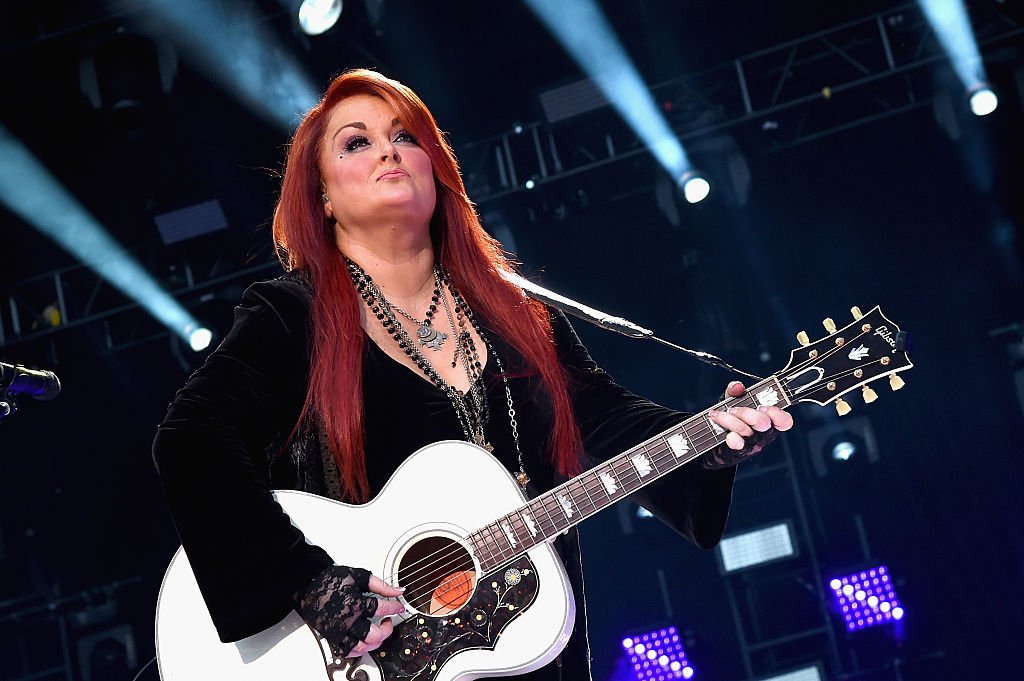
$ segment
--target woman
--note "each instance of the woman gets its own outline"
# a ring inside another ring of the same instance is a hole
[[[272,488],[294,488],[357,504],[373,498],[406,456],[428,443],[448,439],[466,440],[491,450],[532,495],[679,422],[684,416],[630,394],[597,368],[563,316],[528,298],[499,274],[512,268],[497,243],[484,232],[465,191],[453,153],[423,103],[405,86],[369,70],[340,74],[294,133],[274,220],[274,239],[287,274],[247,289],[230,334],[177,395],[154,441],[154,454],[181,539],[222,641],[240,640],[275,624],[293,608],[328,641],[337,656],[355,657],[376,649],[394,628],[388,616],[403,612],[398,589],[358,566],[335,565],[325,551],[306,542],[271,496]],[[719,540],[728,510],[735,463],[757,452],[775,432],[792,426],[791,416],[774,407],[761,411],[743,408],[711,415],[727,433],[726,445],[646,488],[644,504],[690,540],[708,548]],[[576,627],[568,646],[555,662],[521,679],[590,678],[584,609],[578,602]],[[579,601],[583,594],[577,535],[571,532],[556,544]],[[727,393],[741,396],[744,387],[734,382]]]

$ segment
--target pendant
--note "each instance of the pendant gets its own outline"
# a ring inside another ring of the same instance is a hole
[[[447,334],[439,331],[428,325],[424,321],[417,330],[417,336],[419,340],[419,344],[435,351],[440,351],[444,342],[447,338]]]
[[[530,481],[529,476],[523,470],[519,470],[515,475],[517,482],[522,489],[526,492],[527,485]]]
[[[485,441],[482,446],[482,447],[490,453],[494,453],[494,446],[490,443]]]

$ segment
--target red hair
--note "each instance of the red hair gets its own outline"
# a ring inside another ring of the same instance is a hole
[[[314,413],[320,417],[340,473],[343,498],[360,503],[369,500],[369,490],[363,450],[362,365],[364,334],[360,324],[360,301],[336,244],[333,221],[325,217],[322,200],[320,157],[330,111],[343,99],[358,94],[370,94],[384,99],[431,159],[437,192],[437,203],[430,228],[435,247],[455,286],[473,310],[524,358],[529,372],[539,375],[553,407],[554,422],[548,449],[559,473],[569,476],[580,472],[581,436],[572,411],[564,369],[558,359],[546,308],[500,276],[514,268],[498,242],[486,233],[466,192],[455,155],[426,106],[411,89],[376,72],[359,69],[344,72],[333,80],[320,102],[306,114],[289,147],[280,197],[274,213],[273,236],[279,257],[287,270],[300,268],[308,272],[313,289],[310,382],[300,422]]]

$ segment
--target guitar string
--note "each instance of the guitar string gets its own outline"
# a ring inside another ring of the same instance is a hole
[[[596,467],[583,476],[579,476],[559,487],[564,487],[566,492],[575,497],[581,489],[590,501],[590,509],[582,512],[586,517],[605,507],[595,503],[590,495],[591,491],[595,492],[606,489],[603,483],[599,480],[593,480],[594,476],[600,474],[594,472],[603,467],[607,467],[618,479],[627,471],[633,471],[634,467],[629,460],[629,456],[635,455],[635,447],[627,452],[611,459],[602,466]],[[440,549],[412,564],[417,566],[419,573],[430,570],[431,571],[439,569],[438,563],[451,564],[453,555],[451,552],[444,554],[452,547],[448,547]],[[701,423],[704,432],[696,437],[691,436],[691,441],[698,450],[702,450],[705,446],[711,442],[716,442],[721,439],[721,435],[715,434],[712,429]],[[491,534],[497,535],[505,537],[504,530],[501,526],[503,519],[507,519],[511,522],[511,518],[512,512],[469,535],[471,536],[479,534],[485,530],[489,530],[493,526],[503,531],[500,533],[491,531]],[[648,456],[652,455],[659,458],[653,462],[656,470],[659,468],[658,463],[664,464],[666,460],[673,461],[673,455],[666,456],[662,456],[671,451],[666,447],[658,451],[647,450]],[[695,424],[701,421],[701,417],[706,417],[706,411],[692,416],[681,424],[679,427],[683,427]],[[726,404],[730,403],[735,404],[750,399],[749,396],[741,396],[741,397],[723,401],[721,404]],[[547,516],[553,527],[552,529],[557,529],[557,525],[551,520],[551,516],[547,508],[547,504],[539,505]],[[421,585],[414,580],[416,579],[411,579],[405,586],[410,589],[418,588]],[[499,548],[501,561],[504,562],[509,559],[505,556],[506,550]],[[551,496],[552,499],[559,488],[555,488],[543,496]],[[511,547],[515,552],[512,557],[522,555],[522,551],[517,551],[515,547]],[[574,485],[579,488],[575,494],[568,488]],[[428,560],[433,561],[426,565],[417,565],[417,563],[423,563]],[[439,594],[446,593],[447,590],[438,591]],[[420,576],[415,570],[412,575]],[[635,481],[640,481],[639,476]],[[578,502],[576,508],[580,508]],[[582,518],[575,522],[581,522]],[[770,378],[769,380],[761,383],[770,382]],[[534,501],[539,501],[541,497]],[[416,588],[412,585],[416,583]],[[531,502],[530,506],[535,505]]]
[[[595,472],[602,467],[599,466],[593,469],[586,474],[573,479],[562,486],[571,495],[576,496],[569,490],[569,486],[575,482],[587,497],[590,503],[591,511],[584,511],[582,517],[576,523],[580,522],[590,515],[602,509],[607,506],[594,503],[593,498],[589,495],[591,491],[607,491],[603,482],[599,479],[600,473]],[[616,478],[616,482],[621,483],[619,476],[628,471],[634,471],[634,467],[628,460],[631,455],[635,455],[636,447],[627,452],[612,459],[604,465],[608,470],[604,472],[611,472]],[[440,561],[447,561],[439,569],[436,557],[447,549],[440,549],[432,554],[425,557],[416,562],[422,563],[429,559],[434,559],[431,564],[419,568],[420,573],[428,569],[433,570],[437,570],[452,564],[458,564],[459,556],[455,556],[453,561],[454,554],[450,552],[446,555],[440,557]],[[705,446],[712,442],[718,443],[720,439],[724,441],[723,434],[715,433],[713,429],[709,428],[705,430],[696,438],[690,437],[694,445],[698,450],[703,450]],[[799,363],[788,373],[792,374],[798,370],[802,370],[808,365],[819,362],[829,357],[842,350],[844,346],[839,345],[825,352],[822,357],[810,358],[804,362]],[[489,530],[492,526],[497,527],[502,530],[502,533],[490,532],[495,535],[504,536],[505,528],[500,526],[503,524],[502,518],[498,520],[471,534],[470,537],[478,534],[483,530]],[[685,426],[690,422],[696,422],[700,420],[700,417],[706,417],[708,409],[693,416],[680,426],[685,429]],[[672,457],[663,457],[662,455],[670,451],[661,445],[661,451],[654,453],[664,464],[664,458],[672,462]],[[735,404],[743,400],[749,396],[747,395],[730,400],[726,400],[715,406],[723,406],[727,404]],[[855,369],[851,369],[829,376],[829,380],[845,376],[857,370]],[[523,550],[518,550],[510,543],[510,547],[514,551],[512,558],[525,554]],[[502,517],[511,523],[515,523],[512,517],[513,513],[519,513],[518,509]],[[546,504],[539,504],[539,506],[548,517],[549,523],[551,520],[551,516],[547,509]],[[757,387],[771,383],[776,377],[772,376],[767,379],[756,386]],[[505,556],[506,550],[500,549],[499,557],[505,562],[510,559]],[[863,329],[859,334],[854,337],[851,342],[855,341],[866,333]],[[598,478],[597,483],[591,487],[586,486],[588,482],[594,482],[594,477]],[[451,588],[436,591],[437,594],[444,594],[451,590]],[[460,564],[459,568],[468,568],[475,566],[471,565]],[[658,469],[658,460],[653,462],[656,470]],[[644,448],[647,454],[651,455],[652,453],[649,449]],[[867,364],[874,364],[881,360],[875,360]],[[711,438],[707,437],[707,430],[710,430]],[[607,493],[611,502],[611,496],[614,492]],[[620,471],[618,468],[621,464],[625,464]],[[697,456],[696,455],[685,462],[688,462]],[[638,476],[636,482],[642,479]],[[535,535],[529,539],[535,540]],[[486,549],[486,540],[483,545]],[[460,546],[464,552],[467,550]],[[416,581],[413,579],[410,585]],[[406,588],[412,588],[408,584]],[[821,380],[826,380],[823,376]],[[504,539],[508,540],[507,535]],[[558,528],[555,525],[553,529]],[[417,563],[413,563],[412,565],[417,565]],[[579,505],[577,501],[577,509]],[[498,548],[496,544],[494,548]],[[534,505],[531,502],[530,506]],[[536,545],[536,540],[533,544]],[[862,367],[867,365],[860,365]]]
[[[610,472],[619,485],[623,485],[622,480],[627,473],[637,476],[629,480],[620,488],[624,490],[642,480],[631,461],[638,449],[643,449],[655,469],[662,475],[675,469],[678,465],[667,466],[666,462],[675,464],[674,457],[669,447],[662,445],[656,445],[645,447],[641,445],[608,461],[602,466],[596,467],[583,476],[578,476],[561,487],[575,499],[580,498],[580,490],[589,502],[589,508],[582,507],[577,500],[576,507],[580,509],[581,517],[577,523],[608,506],[594,502],[591,492],[605,494],[610,502],[616,492],[609,492],[600,478],[601,472]],[[694,415],[678,427],[684,428],[700,423],[702,431],[697,437],[690,435],[694,446],[700,454],[707,445],[713,442],[717,444],[724,440],[721,434],[716,433],[702,421],[707,418],[706,412]],[[429,559],[434,559],[431,563],[421,568],[420,572],[427,570],[435,571],[445,566],[458,562],[458,557],[453,559],[452,554],[442,555],[446,549],[439,549],[435,553],[420,560],[421,563]],[[501,526],[505,521],[514,522],[511,517],[513,513],[519,513],[518,509],[472,534],[476,535],[485,530],[496,535],[504,536],[504,530]],[[499,552],[499,562],[505,562],[523,554],[525,550],[518,550],[509,543],[513,553],[511,557],[506,555],[507,551],[495,545]],[[747,395],[724,401],[720,404],[734,404],[749,400],[751,405],[755,403]],[[421,583],[412,580],[405,586],[414,590],[421,587]],[[551,517],[546,503],[535,504],[541,508],[551,521]],[[450,592],[451,588],[436,590],[437,596]],[[502,533],[493,532],[492,527],[502,528]],[[558,492],[558,487],[543,496]],[[474,566],[462,564],[458,567],[466,568]],[[661,466],[666,466],[666,471],[661,472]],[[688,458],[686,462],[700,455],[696,453],[693,458]],[[558,527],[552,522],[552,530]]]
[[[469,565],[464,564],[459,564],[459,560],[465,555],[465,548],[460,545],[461,551],[456,556],[454,551],[450,551],[451,547],[440,549],[410,565],[416,565],[418,569],[410,574],[410,580],[405,584],[407,589],[414,591],[422,588],[422,580],[429,579],[429,575],[423,577],[422,573],[428,571],[432,572],[453,565],[457,565],[461,568],[470,568],[475,567],[471,560]],[[595,503],[590,495],[591,491],[597,492],[606,489],[600,480],[595,481],[587,478],[593,478],[594,471],[602,467],[597,467],[584,476],[579,476],[559,487],[564,487],[566,492],[573,496],[577,496],[580,489],[586,495],[590,503],[590,509],[582,511],[583,516],[587,517],[606,507]],[[632,448],[629,452],[614,458],[604,464],[618,479],[627,471],[634,471],[633,466],[625,456],[635,454]],[[511,517],[513,513],[519,513],[518,509],[498,520],[471,534],[470,537],[477,535],[486,530],[492,534],[504,537],[504,528],[500,527],[504,519],[513,522]],[[667,448],[663,448],[656,452],[648,450],[648,454],[658,458],[654,462],[654,467],[657,471],[659,460],[663,465],[666,460],[672,461],[672,456],[661,456],[671,451]],[[495,548],[498,548],[500,562],[505,562],[525,553],[512,547],[514,552],[511,557],[506,555],[506,550],[499,548],[495,543]],[[699,444],[695,439],[695,446],[701,448],[709,442],[717,440],[720,436],[712,434],[711,438],[701,435]],[[557,525],[552,519],[546,503],[537,504],[544,512],[552,526],[552,529],[557,530]],[[550,499],[554,498],[553,492],[557,492],[559,488],[555,488],[542,496]],[[698,422],[700,417],[705,415],[703,413],[692,416],[688,421]],[[437,590],[435,594],[442,595],[451,591],[451,588]],[[501,533],[490,531],[492,526],[502,529]],[[569,488],[575,486],[579,489],[574,494]],[[536,502],[541,501],[541,496],[528,506],[534,506]],[[418,563],[423,563],[428,560],[432,561],[425,565],[418,565]],[[735,401],[742,401],[744,397],[734,398]],[[575,522],[580,522],[584,517],[581,518]],[[640,481],[639,476],[635,481]],[[484,547],[487,548],[485,539]],[[576,508],[580,508],[578,502]],[[671,469],[664,471],[667,473]],[[535,540],[535,536],[530,538]],[[610,494],[608,499],[611,500]],[[415,574],[415,578],[411,576]],[[393,578],[397,575],[392,575]]]
[[[450,551],[451,547],[444,547],[436,551],[421,558],[405,567],[406,568],[414,567],[417,569],[410,574],[410,576],[418,576],[416,572],[422,572],[426,570],[433,569],[436,565],[438,556],[440,556],[439,560],[447,560],[448,556],[442,554],[446,551]],[[502,529],[501,536],[504,536],[504,530],[500,527],[502,520],[500,517],[499,519],[470,534],[470,537],[490,528],[492,526]],[[692,416],[680,424],[681,428],[691,421],[695,422],[699,421],[699,417],[705,416],[703,412]],[[554,496],[552,493],[560,488],[555,488],[527,505],[532,506],[543,497]],[[571,484],[578,483],[578,481],[593,471],[587,473],[567,482],[563,486],[567,487]],[[549,521],[554,525],[554,521],[551,520],[551,515],[548,511],[545,504],[542,508],[547,516]],[[731,398],[734,403],[744,400],[748,396],[742,396],[738,398]],[[707,443],[703,441],[698,444],[695,440],[695,446],[700,447]],[[511,512],[501,518],[508,518],[511,522]],[[720,403],[723,404],[731,402],[727,400]],[[422,565],[427,561],[432,561],[434,562]],[[623,454],[632,453],[632,449]],[[614,457],[608,461],[612,461],[619,457]],[[711,439],[716,439],[716,436],[713,435]],[[495,532],[491,533],[496,535],[500,533]],[[394,573],[391,577],[397,577]],[[590,492],[585,489],[584,492]],[[608,465],[607,461],[604,465]]]
[[[421,572],[432,567],[433,563],[425,565],[419,565],[426,561],[433,560],[439,556],[441,560],[446,560],[447,556],[441,555],[452,547],[446,547],[436,550],[435,552],[424,557],[406,567],[416,566]],[[482,531],[488,529],[493,526],[502,529],[502,533],[492,532],[492,534],[504,536],[504,528],[500,527],[504,518],[513,523],[512,514],[518,512],[518,510],[510,513],[480,529],[469,535],[472,536],[478,534]],[[712,435],[710,439],[705,439],[707,435],[700,435],[696,438],[691,438],[696,446],[701,447],[709,442],[718,438],[720,436]],[[699,422],[701,417],[705,416],[705,413],[700,413],[691,416],[680,424],[680,428]],[[734,404],[749,400],[752,406],[753,400],[748,396],[743,396],[736,398],[731,398],[722,402],[718,406],[730,403]],[[601,467],[596,467],[583,476],[579,476],[569,481],[563,486],[567,487],[573,484],[578,484],[582,478]],[[546,506],[541,504],[541,507],[554,527],[555,522],[551,520],[551,515]],[[589,497],[590,488],[584,486],[583,490]],[[606,467],[618,457],[614,457],[604,464]],[[619,464],[624,463],[626,467],[631,468],[633,466],[624,460]],[[532,507],[542,497],[537,497],[539,498],[527,505]],[[546,497],[559,488],[554,488],[551,492],[541,495]],[[618,475],[622,473],[621,469],[613,471]],[[623,454],[630,454],[634,453],[632,449]],[[591,500],[591,505],[596,507],[597,505]],[[411,575],[417,575],[414,571]],[[597,485],[593,485],[595,490]]]

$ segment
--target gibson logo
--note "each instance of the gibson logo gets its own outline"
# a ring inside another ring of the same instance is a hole
[[[879,336],[888,343],[892,347],[894,351],[897,349],[895,340],[892,332],[888,330],[887,325],[881,325],[875,330],[873,335]]]

